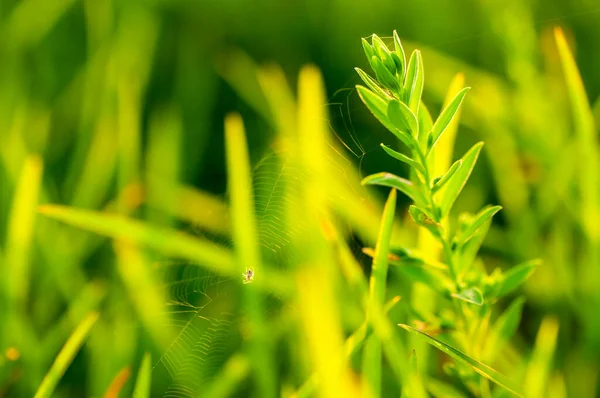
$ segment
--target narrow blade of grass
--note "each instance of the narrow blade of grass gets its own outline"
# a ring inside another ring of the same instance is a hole
[[[538,332],[533,353],[528,366],[525,378],[524,389],[527,397],[533,398],[546,397],[548,381],[552,367],[552,360],[556,346],[559,328],[558,320],[554,318],[545,318],[542,323]]]
[[[502,387],[508,391],[520,397],[523,397],[519,387],[514,384],[510,379],[488,366],[470,357],[462,352],[451,346],[424,333],[410,326],[402,324],[398,325],[409,332],[420,336],[432,345],[453,358],[471,367],[476,372],[486,378]]]
[[[228,182],[231,197],[230,202],[235,251],[240,274],[245,274],[247,269],[251,271],[254,278],[264,278],[263,265],[261,260],[254,208],[249,157],[244,127],[241,117],[236,114],[227,116],[225,123],[225,136],[227,160]],[[244,290],[250,325],[253,331],[253,336],[249,342],[253,368],[257,385],[258,394],[263,397],[276,397],[276,378],[272,343],[269,339],[267,329],[262,300],[257,291],[251,286],[247,286]]]
[[[389,241],[390,242],[395,212],[396,202],[396,190],[392,188],[387,201],[383,213],[378,241],[377,241],[371,274],[370,285],[370,308],[378,308],[382,307],[385,299],[388,267]],[[363,358],[362,369],[364,381],[364,386],[369,390],[364,392],[366,397],[371,392],[373,397],[379,397],[381,394],[381,360],[382,350],[381,343],[376,336],[372,336],[367,340],[363,354]],[[373,314],[368,314],[369,318]]]
[[[151,358],[151,353],[146,353],[143,358],[140,368],[137,375],[136,382],[133,393],[133,398],[149,398],[151,390],[151,373],[152,369]]]
[[[51,397],[57,385],[87,337],[91,329],[99,317],[99,312],[91,312],[84,318],[67,341],[59,353],[47,374],[44,378],[36,393],[34,398],[38,398]]]

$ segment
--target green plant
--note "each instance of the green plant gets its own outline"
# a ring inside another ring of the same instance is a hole
[[[465,387],[477,395],[484,394],[482,385],[475,372],[520,396],[519,389],[512,381],[480,362],[492,360],[497,352],[516,330],[523,304],[519,297],[494,324],[490,324],[493,304],[513,291],[529,277],[538,261],[525,263],[504,272],[497,268],[490,275],[476,255],[487,233],[493,216],[501,210],[501,206],[487,206],[474,215],[461,213],[457,223],[452,222],[450,215],[452,207],[468,180],[479,156],[483,143],[477,143],[441,175],[434,175],[436,156],[444,156],[450,145],[439,146],[446,131],[452,128],[469,87],[457,91],[434,121],[421,99],[424,85],[424,70],[420,50],[413,51],[408,61],[398,34],[393,32],[394,50],[390,49],[378,36],[373,34],[371,44],[363,38],[363,48],[375,75],[374,79],[358,67],[356,70],[366,86],[356,86],[359,96],[371,112],[408,150],[408,155],[381,143],[386,154],[410,166],[410,178],[403,178],[387,172],[370,175],[363,180],[362,184],[384,186],[394,188],[408,196],[413,202],[408,211],[413,221],[431,234],[443,252],[443,262],[433,264],[431,253],[415,254],[414,250],[402,249],[390,258],[392,265],[397,265],[404,275],[416,282],[426,284],[444,300],[439,311],[426,314],[414,313],[420,331],[407,325],[399,325],[421,336],[428,342],[457,360],[455,365],[446,367],[447,373],[460,379]],[[376,392],[379,382],[377,373],[371,370],[368,377]],[[383,287],[378,283],[372,283],[373,294],[381,296]],[[441,341],[434,339],[431,333],[440,334]],[[372,356],[369,349],[367,355]]]

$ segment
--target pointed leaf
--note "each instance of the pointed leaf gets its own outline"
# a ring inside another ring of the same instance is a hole
[[[393,33],[394,41],[395,53],[397,54],[398,58],[398,59],[401,63],[401,67],[398,68],[398,74],[399,74],[401,78],[403,78],[406,72],[406,56],[402,45],[399,37],[395,29]]]
[[[382,60],[375,56],[373,56],[371,60],[377,79],[381,84],[394,91],[399,91],[400,86],[394,75],[390,71],[384,64]]]
[[[152,369],[151,358],[150,353],[146,353],[143,358],[137,377],[135,386],[133,394],[133,398],[146,398],[150,397],[151,381],[151,375]]]
[[[402,192],[409,197],[415,202],[421,199],[420,195],[415,188],[412,182],[403,178],[394,175],[390,173],[383,172],[371,175],[364,178],[361,183],[363,185],[376,185],[385,186],[397,189]]]
[[[410,109],[416,114],[418,114],[419,106],[423,89],[424,81],[424,74],[422,57],[419,50],[415,50],[411,55],[409,62],[404,85],[404,98]]]
[[[384,144],[382,142],[381,146],[387,154],[401,161],[418,170],[422,173],[425,173],[424,169],[422,165],[411,158],[405,155],[390,148]]]
[[[377,81],[370,76],[361,69],[356,67],[355,70],[359,75],[363,81],[374,93],[378,95],[383,99],[391,100],[392,99],[386,92],[377,82]]]
[[[403,103],[397,100],[392,100],[388,103],[387,114],[388,118],[397,129],[404,131],[410,134],[411,136],[416,137],[418,133],[418,122],[416,117],[414,113]]]
[[[409,213],[414,222],[430,231],[433,235],[437,237],[441,237],[441,225],[435,219],[432,215],[428,214],[423,210],[414,205],[410,205],[409,209]]]
[[[502,297],[512,292],[528,279],[535,269],[535,268],[541,264],[541,260],[536,259],[517,265],[506,272],[502,281],[498,286],[495,292],[495,297]]]
[[[427,144],[433,124],[433,121],[429,111],[425,105],[422,102],[419,107],[418,119],[419,131],[418,141],[422,148],[425,148]]]
[[[459,92],[450,102],[442,112],[434,124],[432,129],[431,134],[432,143],[431,148],[433,148],[445,130],[451,122],[457,113],[462,102],[466,94],[470,89],[470,87],[466,87]]]
[[[458,293],[452,294],[452,297],[480,306],[484,304],[483,296],[481,292],[478,288],[472,288],[466,289]]]
[[[373,35],[373,47],[377,55],[393,76],[396,72],[396,65],[394,61],[391,56],[391,54],[389,50],[385,44],[377,35]]]
[[[520,397],[524,396],[520,391],[520,387],[509,379],[492,368],[472,358],[453,347],[418,330],[410,326],[403,324],[399,324],[400,327],[422,338],[427,342],[453,358],[458,361],[471,367],[477,373],[507,390]]]
[[[525,301],[524,297],[519,297],[513,301],[505,311],[498,318],[489,332],[484,356],[488,360],[493,360],[496,354],[501,351],[507,341],[509,341],[517,330],[520,321],[523,308]]]
[[[467,181],[471,173],[476,162],[483,144],[481,141],[480,143],[476,144],[466,153],[462,159],[462,164],[446,184],[446,186],[437,193],[443,195],[442,199],[439,205],[441,209],[442,217],[447,216],[451,208]]]
[[[502,206],[488,206],[483,209],[475,216],[473,220],[460,234],[456,239],[458,245],[462,245],[470,239],[474,235],[477,230],[489,220],[498,212],[502,209]]]
[[[374,70],[372,62],[372,57],[376,56],[376,54],[374,49],[371,45],[366,39],[362,38],[361,40],[364,52],[371,68]]]
[[[452,165],[446,173],[440,179],[436,181],[432,189],[433,194],[434,193],[436,192],[440,189],[447,183],[454,174],[462,165],[462,160],[459,159],[454,163]]]
[[[406,145],[410,148],[412,145],[412,137],[407,133],[401,131],[394,127],[394,126],[387,117],[387,102],[365,87],[358,85],[356,85],[357,91],[362,101],[376,118],[391,132]]]

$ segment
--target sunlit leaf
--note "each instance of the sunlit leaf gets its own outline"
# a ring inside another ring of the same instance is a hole
[[[359,68],[355,68],[355,70],[359,75],[365,84],[376,94],[383,98],[392,99],[382,87],[369,75]]]
[[[513,267],[505,273],[502,282],[498,286],[495,292],[495,296],[502,297],[510,293],[516,289],[529,278],[537,266],[541,265],[541,260],[531,260]]]
[[[484,356],[488,360],[493,360],[496,353],[500,352],[507,341],[509,341],[517,330],[520,321],[523,308],[525,301],[524,297],[517,297],[509,306],[498,318],[489,331]]]
[[[418,122],[416,117],[412,110],[403,103],[397,100],[393,100],[388,103],[387,116],[390,121],[398,130],[406,132],[415,137],[418,133]]]
[[[453,163],[452,165],[444,175],[438,180],[437,180],[432,188],[432,192],[435,193],[445,185],[459,168],[462,166],[462,160],[460,159]]]
[[[394,150],[387,146],[382,143],[381,146],[387,154],[395,158],[396,159],[401,161],[418,170],[422,173],[424,173],[424,169],[422,165],[411,158],[401,153]]]
[[[409,197],[414,201],[419,201],[420,197],[420,193],[415,189],[414,184],[410,181],[406,179],[396,176],[390,173],[381,172],[371,175],[364,178],[361,183],[364,185],[376,185],[385,186],[397,189],[402,192]]]
[[[463,290],[458,293],[452,294],[452,297],[462,300],[466,302],[480,306],[484,304],[483,296],[481,292],[478,288],[471,288]]]
[[[482,147],[483,143],[481,142],[474,145],[462,158],[462,163],[458,169],[449,180],[444,188],[438,191],[437,195],[442,195],[442,198],[439,204],[442,213],[442,217],[445,217],[449,212],[452,206],[468,180],[474,167]]]
[[[408,66],[404,84],[404,101],[415,114],[418,114],[424,82],[424,74],[422,57],[419,50],[415,50],[411,55]]]
[[[515,385],[512,381],[492,368],[472,358],[453,347],[412,327],[404,324],[399,324],[400,327],[422,338],[427,342],[453,358],[458,361],[471,367],[477,373],[516,395],[522,397],[519,386]]]
[[[410,135],[397,129],[388,118],[387,113],[387,102],[373,92],[362,86],[359,85],[355,87],[362,101],[376,118],[391,132],[407,146],[412,147],[412,139]]]
[[[133,393],[133,398],[146,398],[150,397],[151,377],[152,366],[150,353],[146,353],[143,358],[142,362],[137,375],[135,386]]]
[[[436,144],[441,136],[453,119],[457,113],[466,93],[471,89],[468,87],[463,89],[455,96],[441,113],[437,120],[435,122],[432,128],[431,135],[431,148],[435,147]]]
[[[494,216],[498,212],[503,208],[500,206],[488,206],[480,211],[474,218],[473,220],[456,238],[457,243],[461,245],[468,241],[475,233],[478,229]]]
[[[399,60],[401,64],[401,67],[397,68],[399,69],[399,74],[402,78],[405,74],[406,70],[406,56],[398,34],[396,30],[393,31],[394,43],[395,52],[398,56],[398,60]]]

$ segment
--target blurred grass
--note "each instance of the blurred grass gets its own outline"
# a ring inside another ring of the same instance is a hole
[[[384,197],[359,185],[362,175],[393,168],[380,153],[379,142],[389,143],[349,88],[359,81],[351,68],[364,65],[359,38],[397,28],[408,47],[419,46],[426,66],[425,101],[439,106],[461,85],[458,72],[471,87],[455,140],[446,131],[445,156],[435,159],[434,169],[442,170],[476,141],[486,141],[486,153],[456,206],[459,211],[497,202],[506,210],[494,223],[482,251],[489,270],[541,256],[544,261],[524,289],[523,321],[503,349],[488,357],[493,368],[522,381],[532,397],[563,391],[565,396],[592,397],[599,393],[600,333],[599,309],[600,217],[598,118],[600,13],[591,1],[505,1],[447,3],[437,0],[399,5],[391,1],[280,4],[274,1],[252,2],[7,0],[0,3],[0,275],[0,396],[101,396],[124,368],[140,369],[122,385],[121,394],[147,396],[162,395],[176,378],[157,362],[182,324],[166,307],[179,297],[176,293],[207,295],[211,302],[199,315],[210,320],[228,312],[236,319],[225,345],[217,347],[226,359],[198,360],[201,368],[218,367],[206,392],[211,396],[284,395],[299,388],[316,373],[315,390],[331,396],[358,391],[358,355],[345,355],[349,335],[353,354],[362,350],[362,338],[383,342],[382,396],[393,395],[404,378],[421,380],[429,394],[446,397],[452,374],[441,372],[443,358],[393,325],[437,309],[426,288],[410,287],[395,266],[390,270],[388,294],[405,298],[387,314],[364,305],[364,277],[357,269],[370,269],[359,248],[376,244]],[[405,202],[399,198],[390,247],[417,247],[434,261],[440,252],[406,220]],[[174,288],[164,278],[168,259],[187,262],[221,277],[216,293],[182,274]],[[249,155],[226,157],[223,119],[233,110],[244,117],[248,147],[238,139],[235,152]],[[288,193],[264,198],[252,194],[260,177]],[[82,318],[97,310],[101,314],[83,347]],[[280,172],[252,170],[267,155],[282,161]],[[276,250],[258,244],[269,233],[290,244]],[[252,264],[257,272],[253,283],[243,286],[241,273]],[[265,227],[251,208],[274,209],[264,221],[276,224]],[[244,192],[236,191],[232,173],[244,175]],[[373,325],[362,324],[363,311],[374,311]],[[407,352],[415,347],[418,376]],[[320,66],[322,78],[315,68],[301,69],[308,62]],[[499,306],[515,310],[516,303],[507,300]],[[455,386],[456,397],[473,394]]]

